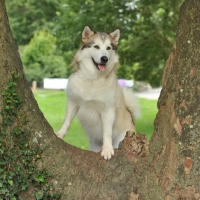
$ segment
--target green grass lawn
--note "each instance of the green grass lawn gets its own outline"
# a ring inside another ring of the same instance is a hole
[[[63,122],[65,114],[66,108],[66,96],[64,91],[38,90],[35,95],[35,97],[41,110],[48,121],[55,131],[59,130]],[[136,126],[137,132],[139,132],[147,135],[147,136],[149,140],[154,130],[153,125],[154,120],[157,113],[157,105],[156,107],[157,101],[155,100],[149,100],[140,98],[139,103],[141,107],[141,114],[142,112],[141,118],[136,121]],[[64,138],[64,140],[73,145],[86,150],[90,147],[89,146],[88,140],[83,131],[77,119],[78,118],[75,118],[67,134]]]

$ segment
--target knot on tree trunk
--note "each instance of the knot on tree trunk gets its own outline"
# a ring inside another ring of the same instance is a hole
[[[145,134],[137,133],[131,131],[127,131],[124,140],[120,142],[119,147],[119,149],[128,153],[131,153],[135,155],[136,156],[144,157],[148,155],[149,153],[149,142]]]

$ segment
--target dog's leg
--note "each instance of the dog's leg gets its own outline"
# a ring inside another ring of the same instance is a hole
[[[62,125],[61,129],[57,132],[55,133],[58,137],[63,138],[69,128],[70,125],[78,110],[78,106],[73,102],[69,100],[68,101],[68,102],[66,114],[63,125]]]
[[[96,142],[91,140],[90,143],[90,150],[96,152],[100,152],[102,149],[102,144],[101,144],[98,142]]]
[[[113,146],[114,148],[118,148],[120,142],[124,139],[126,132],[127,131],[123,131],[125,132],[117,136],[113,139]]]
[[[114,156],[114,150],[112,144],[112,129],[114,121],[115,115],[115,113],[114,108],[105,108],[105,110],[101,115],[103,126],[103,143],[101,155],[103,156],[105,160],[109,160],[110,159],[113,154]]]

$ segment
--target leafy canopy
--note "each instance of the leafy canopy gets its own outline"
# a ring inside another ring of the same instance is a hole
[[[28,1],[22,0],[15,0],[11,1],[7,1],[8,12],[12,29],[18,44],[23,45],[27,44],[33,36],[34,31],[46,28],[56,37],[57,51],[61,53],[67,63],[71,62],[74,53],[79,47],[81,40],[81,33],[84,26],[89,25],[93,30],[97,30],[111,32],[117,28],[121,28],[121,37],[119,45],[119,50],[121,66],[118,74],[120,78],[132,79],[149,82],[154,86],[160,85],[164,64],[171,50],[174,39],[175,28],[179,13],[179,8],[183,0],[135,0],[131,1],[123,0],[107,0],[103,1],[89,0],[76,0],[72,1],[66,0],[48,0],[40,1],[32,0]],[[70,73],[70,70],[67,70],[67,77]]]
[[[10,1],[6,1],[6,6],[9,18],[10,23],[13,33],[14,37],[17,42],[18,45],[26,45],[34,35],[34,32],[45,28],[52,29],[53,26],[54,28],[54,18],[56,15],[56,13],[60,6],[60,0],[44,0],[40,1],[34,0],[14,0]]]

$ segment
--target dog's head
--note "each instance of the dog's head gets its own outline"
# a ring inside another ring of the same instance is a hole
[[[86,58],[91,60],[92,65],[97,68],[94,70],[99,70],[100,72],[109,71],[114,67],[118,61],[118,57],[116,53],[117,45],[118,45],[118,41],[120,37],[120,30],[118,29],[110,33],[100,32],[95,32],[90,29],[89,26],[85,26],[83,31],[82,34],[82,43],[81,50]]]

